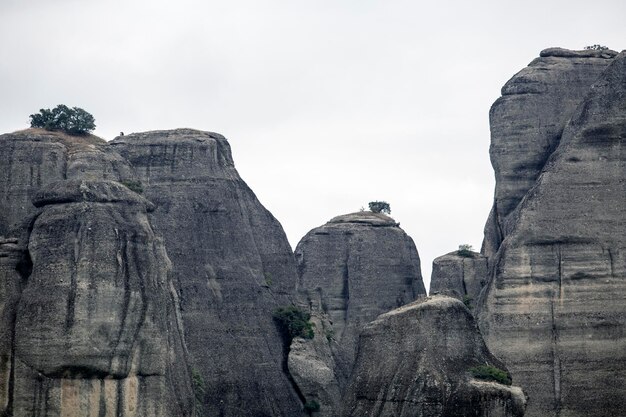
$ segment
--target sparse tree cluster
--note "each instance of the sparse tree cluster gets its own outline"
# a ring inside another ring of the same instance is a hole
[[[585,46],[584,50],[605,50],[610,49],[607,47],[602,45],[596,44],[593,45]]]
[[[391,210],[390,208],[390,204],[384,201],[371,201],[373,202],[369,202],[369,210],[375,213],[383,213],[390,214]]]
[[[47,130],[56,130],[64,132],[71,135],[84,135],[95,129],[95,120],[93,116],[81,108],[76,107],[70,108],[65,105],[60,104],[53,109],[40,109],[39,113],[30,115],[31,123],[31,127],[39,128],[43,128]]]

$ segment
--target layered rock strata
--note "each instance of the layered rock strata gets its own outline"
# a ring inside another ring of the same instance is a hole
[[[420,268],[419,256],[412,240],[393,219],[383,214],[364,211],[336,217],[323,226],[311,230],[299,243],[295,251],[299,275],[298,288],[300,293],[307,297],[313,309],[328,315],[331,323],[332,341],[331,346],[337,369],[336,373],[342,386],[350,375],[354,361],[358,336],[363,326],[381,314],[408,303],[425,294]]]
[[[541,58],[520,74],[531,73],[546,65],[547,58],[558,71],[544,69],[543,74],[555,73],[544,90],[534,92],[535,104],[505,110],[506,95],[497,102],[492,113],[493,149],[501,149],[500,143],[518,144],[520,160],[535,160],[539,177],[519,175],[507,152],[492,152],[497,181],[496,204],[508,217],[504,226],[504,240],[490,260],[493,274],[479,306],[481,329],[491,350],[508,364],[515,379],[530,395],[527,416],[596,416],[623,415],[626,404],[623,387],[626,382],[626,213],[626,155],[623,150],[626,133],[626,55],[623,51],[616,58],[581,57],[578,53]],[[535,133],[546,125],[556,127],[566,125],[556,141],[556,149],[544,165],[533,150],[538,137]],[[503,126],[524,122],[529,126],[524,132],[506,132]],[[578,74],[568,93],[561,92],[563,80],[569,80],[573,74]],[[518,197],[502,200],[502,191],[519,190],[509,195]],[[507,86],[518,84],[519,73]],[[574,92],[580,99],[565,98]],[[486,242],[494,241],[487,233]]]
[[[155,204],[155,209],[150,215],[150,221],[164,238],[172,264],[172,274],[180,299],[187,344],[201,391],[199,397],[205,415],[236,416],[294,416],[302,414],[304,397],[296,391],[287,371],[286,349],[272,317],[275,308],[288,304],[295,287],[296,271],[292,252],[281,225],[261,204],[236,171],[228,141],[219,134],[186,129],[125,135],[111,142],[111,146],[131,163],[147,198]]]
[[[485,229],[485,239],[482,252],[487,256],[493,256],[507,233],[507,218],[534,184],[548,159],[559,143],[565,126],[589,91],[591,86],[617,55],[616,51],[571,51],[558,48],[543,50],[541,55],[507,82],[502,89],[502,96],[493,105],[490,112],[491,138],[490,155],[496,178],[496,187],[493,207]]]
[[[489,275],[488,271],[487,258],[479,253],[473,252],[466,254],[460,255],[458,250],[439,257],[433,261],[432,271],[429,294],[433,295],[438,294],[450,296],[463,301],[472,309],[482,289],[487,283]]]
[[[366,326],[360,336],[358,354],[354,370],[345,396],[342,417],[407,417],[411,416],[434,417],[488,416],[519,417],[524,415],[525,397],[521,389],[498,382],[479,380],[473,377],[472,368],[480,366],[488,366],[506,373],[505,366],[489,352],[468,309],[458,300],[442,295],[419,300],[382,315]]]
[[[11,236],[0,241],[0,392],[0,410],[8,416],[92,416],[113,415],[138,417],[179,415],[191,416],[194,411],[193,395],[175,292],[168,274],[169,262],[161,241],[156,237],[148,220],[147,211],[153,205],[117,181],[132,180],[130,165],[101,139],[91,136],[75,137],[36,128],[0,136],[2,149],[0,191],[2,210],[0,228]]]

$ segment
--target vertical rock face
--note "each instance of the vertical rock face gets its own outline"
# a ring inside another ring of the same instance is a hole
[[[487,258],[478,253],[472,252],[466,255],[459,255],[459,251],[455,251],[434,259],[433,264],[429,294],[438,294],[447,295],[463,301],[472,308],[482,289],[488,281],[489,274],[487,264]]]
[[[345,396],[342,417],[401,417],[420,416],[424,417],[511,416],[524,416],[525,398],[521,389],[500,383],[477,380],[472,376],[471,367],[488,366],[506,372],[505,366],[490,354],[468,309],[458,300],[443,296],[436,296],[420,300],[382,315],[365,327],[360,337],[358,354],[354,370]]]
[[[187,129],[127,135],[112,141],[111,145],[132,164],[146,196],[156,207],[149,217],[159,233],[163,235],[173,267],[173,275],[180,298],[187,343],[195,371],[202,382],[201,399],[205,415],[236,416],[294,416],[302,414],[302,402],[288,377],[282,339],[272,319],[272,313],[278,307],[289,303],[288,295],[295,287],[296,271],[292,253],[281,225],[259,202],[235,170],[229,144],[221,135]]]
[[[169,262],[162,246],[155,237],[147,219],[145,200],[117,182],[90,182],[75,180],[51,184],[35,198],[35,205],[43,208],[33,227],[28,246],[32,262],[32,271],[23,290],[17,307],[14,342],[14,372],[13,414],[17,416],[150,416],[190,415],[192,409],[189,378],[186,371],[182,337],[176,320],[175,295],[167,276]],[[178,363],[174,362],[173,354],[178,354]]]
[[[337,365],[337,374],[343,384],[347,378],[353,366],[358,336],[363,326],[381,314],[408,303],[425,294],[420,269],[419,256],[412,240],[389,216],[368,212],[358,212],[334,218],[326,224],[311,231],[300,241],[295,251],[299,272],[299,291],[306,295],[315,308],[319,308],[328,315],[332,323],[333,354]]]
[[[504,360],[510,368],[514,378],[530,395],[528,416],[596,416],[623,415],[626,403],[623,387],[626,382],[626,269],[626,154],[623,147],[626,134],[626,53],[621,53],[611,61],[598,78],[596,65],[577,65],[591,75],[580,78],[597,80],[573,112],[559,101],[544,103],[536,109],[549,115],[558,111],[560,120],[569,120],[555,151],[543,168],[540,175],[507,220],[505,238],[490,262],[494,267],[493,275],[481,301],[480,324],[487,343],[496,356]],[[534,135],[519,137],[521,149],[534,142]],[[559,58],[576,62],[593,58]],[[543,123],[540,117],[528,125],[538,126]],[[497,171],[502,162],[493,164]],[[515,118],[513,113],[504,119]],[[491,154],[498,161],[498,153]]]
[[[100,139],[92,136],[73,137],[57,132],[29,129],[0,136],[2,150],[0,188],[0,228],[7,238],[0,238],[0,411],[8,416],[90,416],[115,415],[133,417],[193,415],[193,395],[175,293],[168,275],[169,263],[162,244],[152,230],[145,210],[152,205],[116,181],[132,178],[131,166]]]
[[[486,229],[483,253],[492,257],[506,234],[506,220],[535,182],[548,158],[559,143],[565,125],[589,90],[617,53],[613,51],[595,51],[577,52],[554,48],[542,51],[541,55],[506,83],[502,90],[502,96],[493,105],[490,112],[491,136],[490,155],[496,178],[496,188],[493,208]]]

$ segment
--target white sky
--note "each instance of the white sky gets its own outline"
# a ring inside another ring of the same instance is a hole
[[[0,133],[28,127],[28,115],[61,103],[84,108],[96,117],[96,134],[110,141],[122,130],[126,133],[183,127],[219,132],[229,138],[238,170],[266,207],[280,220],[293,247],[306,232],[337,215],[359,210],[373,200],[388,200],[394,217],[417,244],[428,289],[432,260],[466,242],[480,249],[483,227],[492,202],[494,181],[488,153],[489,141],[488,111],[504,83],[547,47],[558,46],[575,49],[598,43],[619,51],[626,47],[625,0],[464,1],[264,0],[0,0]]]

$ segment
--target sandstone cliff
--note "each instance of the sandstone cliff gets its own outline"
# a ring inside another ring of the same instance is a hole
[[[482,289],[486,284],[489,277],[487,261],[486,257],[476,252],[472,252],[465,254],[459,254],[459,251],[455,251],[436,258],[433,263],[429,294],[433,295],[438,294],[447,295],[464,301],[472,310]]]
[[[3,233],[16,236],[1,241],[0,332],[0,411],[10,416],[88,416],[115,415],[129,417],[193,415],[193,397],[176,297],[169,275],[169,261],[160,240],[155,236],[147,216],[150,203],[118,182],[125,175],[130,175],[128,164],[118,155],[107,149],[103,141],[90,137],[71,137],[62,134],[30,129],[0,137],[0,145],[9,157],[1,159],[2,171]]]
[[[514,378],[530,395],[527,416],[615,416],[624,414],[626,399],[624,392],[626,361],[626,158],[623,148],[626,131],[626,53],[616,55],[609,51],[603,56],[559,50],[548,50],[510,81],[492,110],[492,158],[497,180],[494,209],[486,230],[484,250],[493,268],[492,276],[480,305],[479,321],[489,348],[509,366]]]
[[[496,178],[496,185],[493,208],[486,226],[483,253],[487,256],[492,257],[507,234],[506,220],[534,184],[548,159],[559,143],[565,126],[593,84],[607,67],[617,53],[613,51],[570,51],[552,47],[542,52],[541,57],[536,59],[507,82],[502,89],[502,96],[493,105],[490,112],[491,138],[490,155]]]
[[[163,235],[172,266],[172,275],[179,294],[187,344],[201,390],[199,397],[206,415],[234,416],[296,416],[302,414],[303,400],[293,386],[288,374],[283,342],[272,317],[274,309],[290,302],[289,296],[295,288],[296,272],[292,251],[280,224],[260,203],[236,171],[227,140],[220,135],[188,129],[133,134],[118,138],[109,144],[131,163],[147,198],[156,205],[149,219],[158,232]]]
[[[426,295],[421,275],[419,256],[412,240],[393,219],[383,214],[364,211],[336,217],[324,225],[310,231],[298,244],[295,251],[298,267],[298,290],[308,298],[313,307],[328,315],[332,324],[332,350],[341,386],[349,376],[354,362],[358,337],[363,326],[381,314],[412,301],[419,296]]]
[[[524,416],[525,397],[520,389],[498,382],[479,380],[473,376],[472,369],[481,365],[499,369],[505,374],[506,370],[503,364],[490,354],[468,309],[458,300],[443,296],[437,296],[419,300],[382,315],[366,326],[361,334],[357,359],[344,401],[343,417],[408,417],[413,416],[434,417],[501,416]]]

